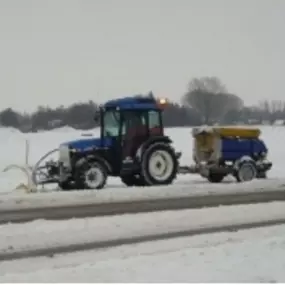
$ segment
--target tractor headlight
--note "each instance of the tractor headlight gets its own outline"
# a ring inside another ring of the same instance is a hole
[[[70,151],[68,146],[66,145],[61,145],[59,148],[59,162],[63,164],[63,166],[69,168],[71,167],[70,156]]]
[[[267,156],[267,152],[262,152],[260,155],[262,159],[265,159]]]

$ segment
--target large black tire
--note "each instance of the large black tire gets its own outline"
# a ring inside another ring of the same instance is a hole
[[[121,180],[125,185],[130,187],[134,186],[138,187],[141,186],[145,186],[144,180],[139,176],[133,175],[123,175],[122,177],[121,175]]]
[[[214,183],[218,183],[222,182],[222,181],[224,178],[225,177],[224,174],[209,172],[209,174],[207,178],[209,182]]]
[[[238,182],[247,182],[251,181],[257,177],[257,169],[256,165],[254,161],[245,161],[240,163],[236,171],[235,176]]]
[[[178,160],[175,153],[174,149],[168,144],[162,143],[155,143],[151,145],[143,152],[141,162],[141,175],[140,175],[144,182],[146,186],[159,185],[167,185],[172,183],[177,176],[178,168]],[[155,175],[155,171],[159,172],[161,170],[160,167],[165,169],[164,170],[165,175],[161,174],[161,177],[159,174]]]
[[[108,175],[106,166],[100,161],[86,161],[78,167],[75,171],[75,184],[77,189],[89,189],[98,190],[104,188],[105,184],[106,184]]]

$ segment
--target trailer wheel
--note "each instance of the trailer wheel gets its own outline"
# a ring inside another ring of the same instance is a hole
[[[133,186],[145,186],[144,180],[139,176],[137,175],[123,175],[122,177],[121,175],[121,180],[125,185],[130,187]]]
[[[257,174],[256,178],[259,179],[266,179],[267,177],[267,173],[263,171],[259,171]]]
[[[146,185],[167,185],[172,183],[176,177],[178,170],[178,160],[175,153],[174,149],[170,145],[163,143],[154,143],[147,148],[144,152],[142,156],[141,165],[141,177]]]
[[[223,178],[224,180],[224,175],[219,173],[208,172],[210,173],[209,174],[207,177],[208,181],[212,183],[218,183],[222,182]]]
[[[86,161],[75,171],[75,180],[76,188],[79,189],[94,189],[98,190],[104,188],[105,185],[107,180],[107,170],[104,164],[98,161],[94,161],[90,162]]]
[[[255,163],[252,161],[243,161],[245,162],[241,162],[236,172],[235,176],[238,182],[247,182],[252,180],[256,178],[257,176],[257,169]]]

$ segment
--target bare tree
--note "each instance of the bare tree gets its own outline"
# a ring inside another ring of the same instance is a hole
[[[284,117],[285,106],[285,102],[284,102],[281,100],[273,100],[271,101],[265,100],[260,102],[259,103],[259,108],[261,113],[262,119],[270,122],[270,124],[273,124],[275,120],[279,119]]]
[[[196,90],[200,90],[205,91],[211,93],[217,94],[222,93],[227,93],[227,90],[224,84],[223,85],[221,81],[219,78],[215,77],[204,77],[200,78],[194,78],[189,82],[188,87],[189,91]]]
[[[210,124],[214,122],[220,121],[229,111],[233,111],[240,110],[243,106],[243,101],[237,96],[228,92],[226,88],[218,78],[214,77],[204,77],[200,78],[195,78],[191,80],[188,86],[188,91],[183,97],[183,104],[190,106],[198,112],[202,116],[204,124]]]

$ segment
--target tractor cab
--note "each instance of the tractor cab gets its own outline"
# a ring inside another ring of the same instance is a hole
[[[100,125],[104,136],[108,136],[117,137],[121,135],[126,135],[130,129],[138,127],[140,128],[139,131],[154,132],[158,132],[163,135],[162,116],[163,107],[166,103],[165,99],[157,101],[151,97],[128,97],[121,99],[113,100],[109,101],[100,107],[99,116],[98,115],[95,116],[100,118],[101,123]]]
[[[163,110],[162,105],[167,102],[163,101],[162,104],[151,97],[129,97],[110,101],[100,108],[100,113],[101,141],[105,146],[108,141],[108,145],[112,145],[118,160],[118,155],[124,160],[125,158],[134,156],[137,149],[142,143],[152,137],[159,136],[163,136],[164,132],[162,118],[162,112]]]

